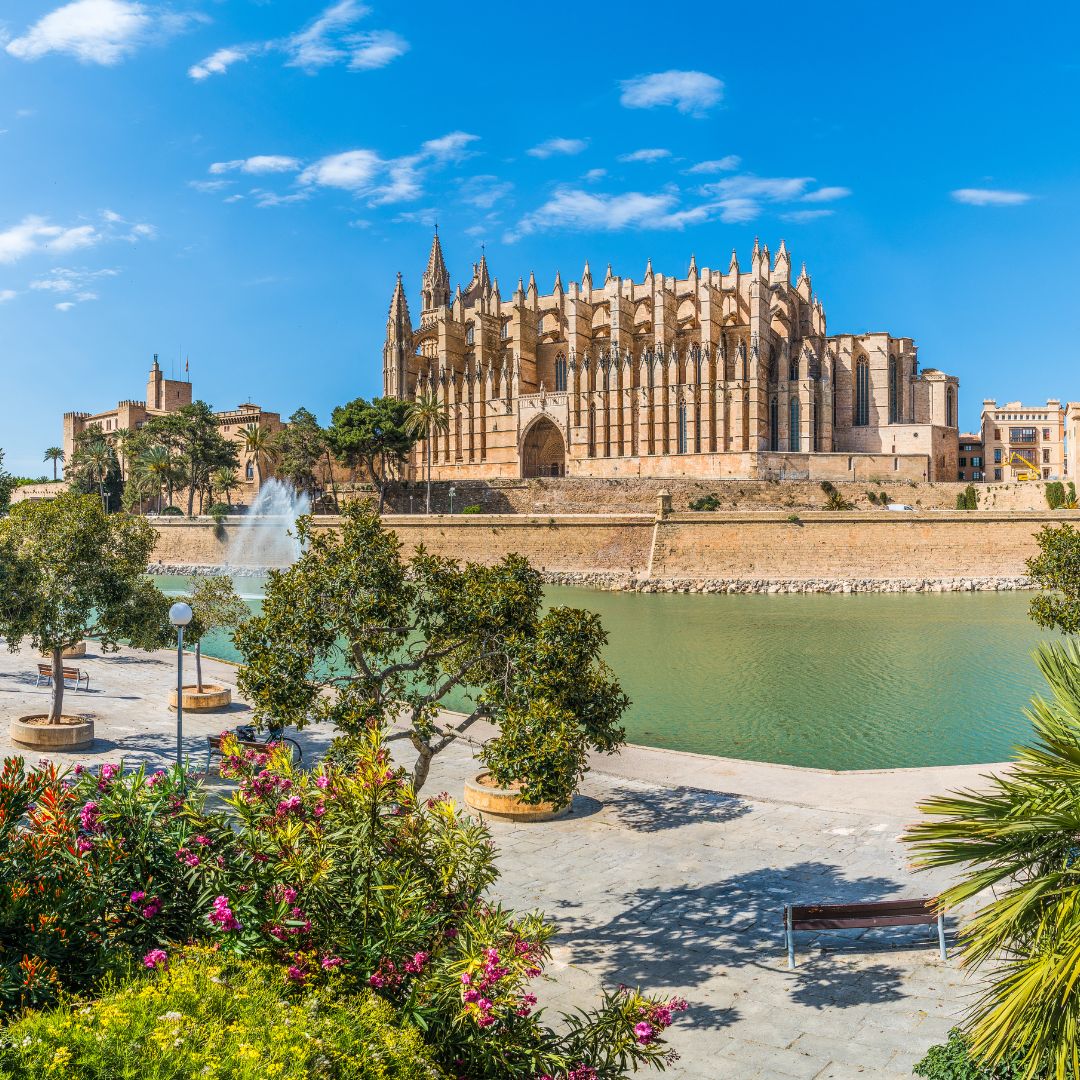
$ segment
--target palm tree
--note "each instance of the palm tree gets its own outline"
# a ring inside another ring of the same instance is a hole
[[[241,432],[245,451],[251,455],[255,466],[258,488],[262,487],[262,465],[264,461],[271,462],[276,458],[276,452],[273,433],[256,423],[251,423],[244,427]]]
[[[122,506],[128,513],[140,512],[144,503],[156,493],[160,499],[160,489],[153,478],[146,472],[136,471],[125,481]]]
[[[449,417],[434,393],[422,393],[411,403],[405,428],[412,433],[424,438],[426,445],[426,484],[425,513],[431,514],[431,487],[432,443],[436,434],[449,430]]]
[[[155,485],[158,493],[158,512],[162,510],[161,501],[162,488],[169,487],[169,502],[171,506],[171,487],[174,476],[174,462],[167,448],[158,444],[147,449],[138,461],[137,470],[139,474],[149,477]]]
[[[964,877],[940,896],[944,909],[972,900],[980,904],[960,940],[965,966],[975,968],[991,962],[987,988],[974,1004],[968,1034],[971,1053],[991,1066],[1017,1053],[1026,1076],[1073,1077],[1080,1075],[1077,1059],[1080,1013],[1080,640],[1041,645],[1034,657],[1052,692],[1048,700],[1036,695],[1026,713],[1034,728],[1035,743],[1019,748],[1009,773],[989,778],[989,790],[956,792],[929,800],[920,808],[935,819],[912,826],[905,838],[914,846],[919,867],[963,867]]]
[[[228,467],[223,467],[214,471],[210,479],[214,487],[223,492],[226,502],[231,506],[230,492],[240,484],[236,470]]]
[[[52,462],[54,475],[54,482],[58,479],[57,468],[58,462],[62,462],[65,457],[63,449],[55,446],[46,449],[43,460]]]
[[[115,452],[110,444],[105,439],[98,439],[86,445],[80,453],[81,458],[88,479],[97,484],[100,498],[105,502],[104,486],[113,468],[117,466],[117,460]]]

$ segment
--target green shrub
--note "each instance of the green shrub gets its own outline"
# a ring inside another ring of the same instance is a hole
[[[170,505],[161,509],[160,513],[161,515],[176,516],[183,516],[183,510],[178,507]]]
[[[993,1067],[981,1064],[973,1059],[964,1038],[958,1030],[954,1029],[949,1034],[949,1039],[946,1044],[934,1046],[914,1068],[914,1074],[929,1080],[1019,1080],[1026,1075],[1017,1060],[1003,1062]],[[1040,1080],[1042,1073],[1024,1080]]]
[[[802,522],[798,514],[790,514],[786,519],[789,523],[793,523],[797,524]]]
[[[721,501],[715,493],[710,494],[690,500],[688,505],[690,510],[695,511],[715,511],[719,509],[721,505]]]
[[[878,492],[869,491],[865,492],[867,498],[872,504],[877,505],[879,500]]]
[[[956,509],[961,510],[976,510],[978,507],[978,493],[974,486],[969,484],[963,492],[958,493],[956,503]]]
[[[11,1080],[30,1080],[53,1075],[98,1080],[138,1077],[142,1080],[173,1080],[178,1077],[197,1077],[209,1080],[308,1080],[313,1077],[340,1080],[441,1080],[446,1074],[436,1066],[418,1030],[395,1015],[393,1008],[368,990],[353,994],[336,993],[333,985],[307,992],[290,992],[279,970],[266,963],[236,960],[204,949],[193,949],[166,968],[117,988],[98,1001],[65,1005],[46,1012],[30,1012],[9,1027],[0,1043],[0,1073]]]
[[[846,500],[840,492],[829,480],[823,480],[820,485],[821,489],[826,494],[826,501],[825,510],[844,511],[854,509],[853,504]]]
[[[1045,497],[1048,505],[1051,510],[1055,510],[1061,508],[1065,503],[1067,498],[1064,486],[1059,480],[1045,484]]]
[[[466,514],[479,514],[483,512],[481,506],[476,504],[463,507],[459,513]]]

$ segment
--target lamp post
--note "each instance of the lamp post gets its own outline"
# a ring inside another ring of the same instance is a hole
[[[184,628],[191,622],[193,615],[191,606],[183,601],[172,604],[169,613],[170,623],[177,628],[177,697],[176,710],[177,716],[176,739],[176,765],[181,770],[183,766],[183,650],[183,640]]]
[[[448,489],[449,503],[449,512],[451,516],[453,513],[453,502],[456,492],[455,488],[452,486]]]

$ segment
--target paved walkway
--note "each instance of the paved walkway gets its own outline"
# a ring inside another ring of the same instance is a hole
[[[559,925],[549,983],[540,992],[545,1005],[566,1009],[593,1001],[599,986],[623,983],[687,997],[692,1007],[671,1034],[682,1058],[667,1075],[688,1080],[844,1080],[856,1076],[892,1080],[910,1076],[913,1063],[955,1023],[974,987],[953,961],[942,966],[928,930],[800,935],[798,970],[787,973],[781,924],[782,905],[788,900],[867,899],[930,894],[943,884],[931,875],[912,875],[899,836],[920,797],[973,782],[990,767],[836,774],[631,747],[618,757],[597,762],[567,819],[542,825],[491,824],[503,873],[496,892],[511,907],[544,909]],[[167,762],[174,751],[175,719],[165,705],[175,674],[173,655],[126,653],[76,662],[91,672],[91,691],[68,694],[65,712],[94,712],[100,741],[81,761]],[[0,719],[44,708],[47,690],[33,688],[34,656],[0,652]],[[428,788],[460,794],[465,778],[475,771],[471,746],[462,742],[437,757]],[[196,761],[204,735],[243,720],[247,706],[236,705],[231,714],[186,717],[187,748]],[[305,755],[317,755],[329,740],[329,731],[304,732]],[[234,684],[235,669],[207,660],[206,677]],[[4,724],[0,744],[3,753],[13,752]]]

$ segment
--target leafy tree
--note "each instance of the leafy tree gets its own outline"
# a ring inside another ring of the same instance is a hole
[[[392,397],[374,398],[370,403],[361,397],[334,409],[328,437],[335,454],[340,461],[354,469],[362,465],[379,489],[378,512],[382,513],[389,481],[393,472],[404,464],[419,435],[409,427],[410,404]]]
[[[1058,481],[1055,481],[1045,484],[1045,496],[1048,506],[1052,511],[1063,507],[1067,500],[1065,488],[1062,482]]]
[[[156,444],[147,447],[136,460],[134,476],[146,478],[156,491],[158,499],[158,513],[162,511],[162,496],[163,490],[167,492],[167,506],[172,506],[174,484],[180,479],[180,469],[167,446]]]
[[[239,462],[235,445],[221,434],[216,417],[206,402],[198,401],[182,407],[174,413],[152,419],[143,427],[151,436],[160,430],[170,435],[178,458],[183,461],[187,488],[187,515],[193,516],[196,493],[206,493],[210,476],[219,468],[235,467]]]
[[[317,472],[324,462],[328,447],[327,437],[314,415],[305,408],[300,408],[289,417],[288,426],[275,436],[274,443],[277,456],[276,475],[290,483],[298,490],[307,494],[312,503],[316,500],[319,483]]]
[[[96,492],[108,509],[116,510],[121,505],[123,481],[119,460],[112,444],[98,425],[92,425],[77,435],[74,452],[65,472],[70,482],[70,489],[78,493]]]
[[[66,492],[51,501],[19,503],[0,524],[0,633],[13,653],[27,638],[34,648],[52,656],[53,693],[48,722],[56,724],[61,720],[64,689],[62,652],[87,636],[98,638],[104,651],[116,651],[121,638],[139,649],[157,649],[171,641],[167,599],[145,575],[156,533],[143,518],[106,514],[98,497]]]
[[[65,456],[62,447],[53,447],[46,449],[43,460],[47,462],[51,460],[53,468],[53,480],[57,481],[57,470],[58,462],[63,462]]]
[[[185,641],[195,643],[196,677],[197,692],[203,693],[203,684],[201,662],[201,642],[204,636],[215,631],[235,629],[250,616],[249,609],[236,593],[231,577],[223,574],[196,577],[193,581],[188,601],[193,611],[193,620],[185,631]]]
[[[961,510],[976,510],[978,507],[978,493],[974,485],[969,484],[963,492],[958,493],[956,503],[956,509]],[[887,506],[887,501],[882,504]]]
[[[913,826],[906,835],[921,868],[963,868],[963,877],[940,896],[946,910],[976,899],[980,905],[959,939],[966,967],[990,967],[988,985],[974,1006],[965,1034],[972,1057],[988,1067],[985,1076],[1015,1076],[1030,1080],[1038,1076],[1074,1080],[1080,1072],[1080,887],[1078,835],[1080,831],[1080,642],[1040,645],[1035,659],[1051,690],[1049,698],[1035,697],[1026,713],[1034,727],[1035,743],[1020,748],[1008,773],[989,778],[989,790],[956,792],[926,801],[920,809],[932,819]],[[941,1072],[923,1075],[985,1075]]]
[[[1036,540],[1040,550],[1038,555],[1028,559],[1026,563],[1028,574],[1034,583],[1045,591],[1031,600],[1029,611],[1030,617],[1040,626],[1059,630],[1065,634],[1080,634],[1080,533],[1069,523],[1057,527],[1045,526],[1037,535]]]
[[[432,445],[437,434],[445,432],[449,429],[449,415],[434,393],[427,392],[420,395],[410,406],[406,424],[407,430],[425,439],[426,479],[425,514],[431,514],[431,491]]]
[[[4,512],[8,507],[11,494],[16,486],[16,479],[10,474],[3,469],[4,451],[0,448],[0,512]]]
[[[270,572],[261,613],[237,629],[233,641],[245,660],[238,685],[254,705],[256,720],[302,726],[328,720],[344,733],[359,734],[374,725],[385,730],[402,720],[406,729],[389,737],[409,739],[418,754],[412,780],[418,790],[425,783],[433,756],[483,716],[503,729],[484,752],[497,779],[521,781],[526,800],[568,802],[577,779],[585,772],[587,749],[614,751],[625,739],[618,722],[629,701],[599,655],[606,636],[596,615],[560,606],[543,615],[541,575],[519,556],[509,556],[489,567],[431,556],[421,549],[404,560],[397,540],[367,505],[351,504],[344,509],[340,531],[314,531],[307,517],[297,523],[304,552],[289,570]],[[453,730],[438,720],[448,694],[468,693],[475,707]]]
[[[235,468],[227,467],[218,468],[212,475],[211,480],[214,489],[221,492],[224,496],[226,503],[231,506],[231,492],[239,486],[239,478]]]
[[[251,456],[255,469],[258,486],[262,486],[264,464],[276,460],[276,452],[273,433],[267,428],[262,427],[257,423],[250,423],[243,428],[241,434],[245,452]]]

